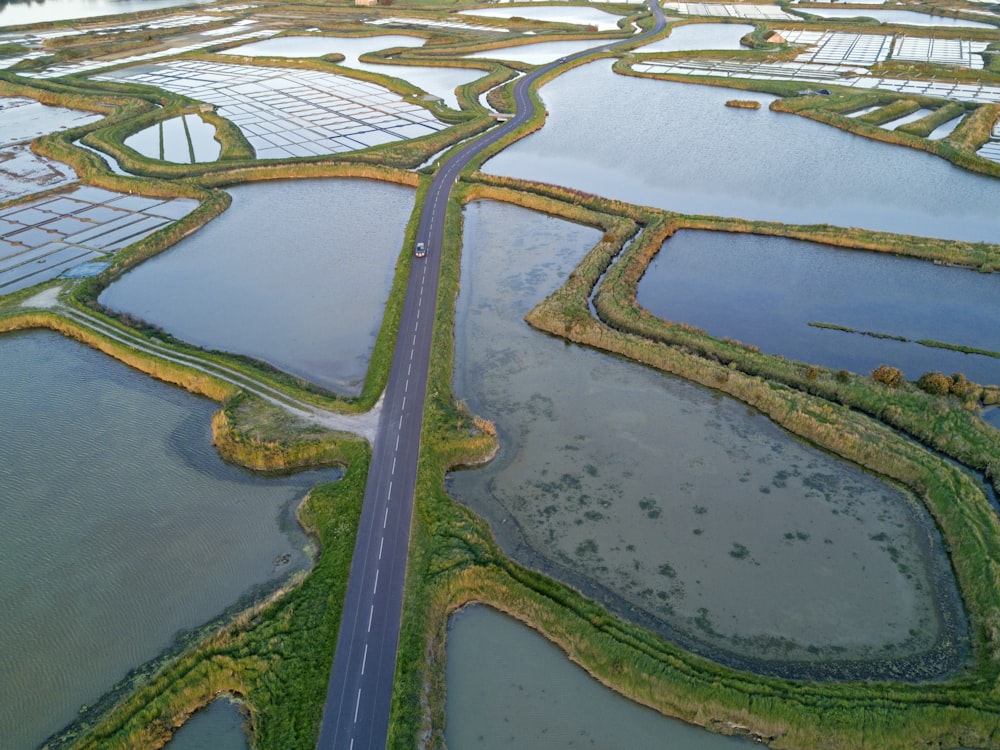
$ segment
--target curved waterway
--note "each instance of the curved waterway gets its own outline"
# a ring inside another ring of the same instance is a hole
[[[1000,275],[937,266],[929,262],[874,253],[854,251],[778,237],[682,230],[667,240],[639,283],[636,301],[659,317],[699,326],[717,337],[727,336],[760,347],[763,351],[833,368],[867,373],[884,362],[900,368],[911,380],[928,371],[960,372],[979,383],[1000,384],[1000,358],[924,346],[917,341],[934,340],[1000,353],[1000,313],[995,302],[1000,294]],[[835,325],[859,331],[905,338],[906,342],[811,326],[810,322]]]
[[[354,179],[327,179],[255,183],[230,188],[233,200],[229,209],[202,229],[123,276],[100,295],[102,304],[145,320],[190,343],[258,358],[291,374],[344,395],[360,394],[413,204],[413,189],[387,183]]]
[[[338,471],[314,472],[278,479],[263,479],[223,463],[211,443],[210,420],[215,404],[151,379],[78,343],[47,331],[0,337],[0,455],[0,640],[0,748],[28,750],[74,719],[80,706],[93,704],[120,679],[170,646],[178,632],[205,624],[251,592],[274,585],[307,565],[306,540],[293,513],[310,486],[339,477]]]
[[[490,608],[477,606],[462,609],[450,619],[447,643],[446,745],[452,750],[515,748],[519,750],[568,750],[581,747],[656,750],[680,748],[687,750],[733,750],[758,746],[749,740],[718,735],[664,716],[632,702],[598,683],[579,667],[571,663],[559,649],[526,626]]]
[[[558,286],[599,236],[597,232],[509,206],[477,202],[467,207],[461,285],[457,314],[455,391],[477,413],[497,421],[502,450],[487,468],[450,475],[449,488],[459,500],[488,519],[502,547],[516,559],[574,585],[623,616],[724,663],[769,674],[823,678],[890,677],[919,680],[956,669],[966,652],[964,617],[946,556],[926,510],[907,494],[848,464],[797,440],[745,404],[614,357],[564,343],[530,329],[521,319],[531,307]]]
[[[962,240],[1000,242],[1000,181],[966,172],[931,154],[868,140],[795,115],[772,112],[766,107],[774,97],[741,91],[738,98],[763,102],[760,111],[725,107],[734,94],[732,89],[618,76],[602,61],[570,70],[540,91],[549,114],[545,127],[512,145],[486,163],[485,172],[564,185],[608,197],[680,212],[796,223],[823,223]]]

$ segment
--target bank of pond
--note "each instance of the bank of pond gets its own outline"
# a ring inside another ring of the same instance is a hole
[[[798,440],[739,402],[612,356],[559,342],[526,326],[523,315],[560,284],[600,235],[514,206],[484,202],[467,207],[461,288],[456,318],[455,391],[475,412],[496,420],[502,449],[488,467],[450,475],[448,486],[455,497],[488,520],[501,546],[515,559],[577,587],[618,614],[723,663],[760,673],[813,678],[926,678],[948,674],[962,665],[968,653],[965,617],[943,545],[924,507],[906,492]]]

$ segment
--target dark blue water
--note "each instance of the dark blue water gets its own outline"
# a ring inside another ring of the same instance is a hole
[[[764,351],[815,364],[866,373],[884,362],[900,368],[913,380],[925,371],[962,372],[975,382],[1000,384],[1000,359],[813,327],[808,323],[819,322],[918,340],[927,339],[1000,352],[1000,275],[937,266],[929,262],[874,253],[846,250],[783,238],[683,230],[667,241],[639,284],[637,298],[641,305],[660,317],[701,327],[716,337],[728,336],[759,347]]]

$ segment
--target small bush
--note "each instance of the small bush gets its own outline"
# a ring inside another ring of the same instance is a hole
[[[871,376],[874,381],[881,383],[890,387],[896,387],[903,383],[905,379],[902,371],[898,368],[887,365],[881,365],[871,372]]]
[[[952,383],[952,379],[939,372],[926,372],[918,379],[917,384],[919,388],[928,393],[934,395],[946,395],[951,392]]]
[[[848,383],[851,378],[851,374],[848,370],[840,369],[836,374],[835,378],[838,383]]]
[[[950,392],[955,395],[961,397],[965,397],[977,385],[967,380],[965,374],[959,373],[954,373],[950,379]]]
[[[811,381],[815,381],[819,378],[820,372],[819,368],[815,366],[809,366],[805,372],[805,376],[807,380]]]

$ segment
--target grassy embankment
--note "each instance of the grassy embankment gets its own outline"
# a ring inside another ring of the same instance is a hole
[[[687,374],[755,404],[787,427],[909,485],[927,503],[952,547],[958,577],[972,616],[978,658],[976,669],[951,681],[929,685],[881,684],[818,684],[762,678],[729,670],[684,652],[640,628],[623,623],[565,586],[510,562],[496,546],[483,522],[448,498],[441,481],[450,464],[466,462],[481,446],[465,415],[453,405],[450,393],[454,302],[457,293],[460,217],[451,211],[437,316],[428,412],[425,429],[390,746],[411,748],[417,736],[429,737],[430,747],[441,746],[443,738],[443,655],[447,614],[468,602],[486,602],[530,624],[555,641],[597,678],[645,705],[719,731],[744,731],[787,747],[911,747],[918,743],[950,742],[989,746],[998,727],[996,678],[1000,619],[1000,575],[994,555],[1000,551],[1000,525],[977,485],[962,472],[872,420],[849,409],[689,354],[675,353],[687,363]],[[632,228],[630,217],[596,212],[592,207],[473,185],[464,197],[508,200],[605,229],[605,237],[559,291],[532,314],[533,325],[547,320],[556,335],[644,361],[663,347],[613,330],[590,317],[587,307],[589,291]],[[430,669],[420,666],[431,656]]]

